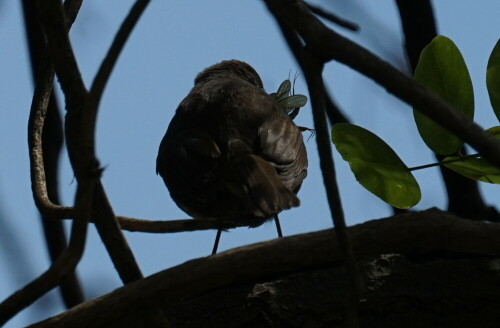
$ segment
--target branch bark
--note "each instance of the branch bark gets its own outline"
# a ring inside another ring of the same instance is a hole
[[[113,327],[114,322],[125,322],[141,316],[155,308],[172,306],[177,300],[193,298],[224,286],[234,286],[250,282],[261,282],[271,277],[323,267],[337,263],[344,257],[338,246],[338,241],[332,229],[322,231],[286,237],[225,251],[214,256],[192,260],[173,268],[168,269],[118,289],[110,293],[89,301],[58,315],[30,326],[31,328],[56,327]],[[435,209],[421,212],[413,212],[368,222],[348,228],[356,257],[361,260],[380,254],[401,253],[422,254],[440,252],[446,252],[492,256],[500,256],[500,225],[464,220],[444,212]]]
[[[36,174],[32,174],[33,182],[34,198],[37,198],[36,194],[41,195],[46,187],[46,192],[44,200],[38,202],[39,208],[45,204],[49,207],[58,208],[59,201],[58,182],[58,175],[59,159],[63,143],[63,137],[62,124],[56,96],[52,89],[54,72],[52,66],[48,61],[45,54],[46,43],[41,24],[36,0],[23,0],[23,13],[26,31],[26,38],[28,43],[34,83],[37,83],[38,75],[41,75],[39,92],[51,94],[45,109],[43,102],[34,101],[34,108],[44,112],[34,116],[36,111],[31,111],[28,126],[28,137],[30,148],[30,158],[33,158],[32,149],[36,146],[38,155],[43,155],[43,167],[33,167],[32,173],[38,172],[38,179]],[[40,210],[40,216],[47,246],[51,261],[54,262],[62,253],[67,246],[67,241],[62,221],[53,220]],[[67,308],[74,306],[84,300],[82,291],[76,273],[68,273],[66,280],[61,283],[60,288],[61,295]],[[71,12],[68,24],[72,24],[82,1],[68,1],[66,7],[66,13]],[[39,143],[34,147],[34,143],[37,138]],[[47,117],[46,125],[44,118]]]

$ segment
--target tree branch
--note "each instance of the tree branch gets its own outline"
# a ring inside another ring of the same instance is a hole
[[[358,31],[360,27],[356,24],[352,22],[348,21],[329,12],[317,6],[315,6],[305,2],[306,6],[308,7],[310,11],[319,16],[330,21],[331,22],[352,31]]]
[[[56,70],[61,82],[66,98],[68,112],[66,116],[66,132],[68,152],[78,184],[94,186],[96,190],[88,191],[99,195],[93,198],[92,208],[97,228],[110,256],[114,263],[120,276],[125,283],[142,278],[142,274],[128,245],[121,231],[117,226],[116,219],[100,182],[100,175],[101,171],[95,154],[95,125],[97,109],[92,107],[93,102],[89,100],[89,96],[82,81],[65,27],[61,3],[57,0],[45,0],[40,2],[42,17],[52,57],[56,64]]]
[[[305,71],[303,60],[303,56],[304,46],[297,33],[286,25],[281,18],[274,13],[270,7],[269,9],[271,13],[275,19],[282,32],[283,36],[287,42],[290,49],[300,67],[303,72]],[[342,112],[332,99],[325,88],[323,92],[325,99],[325,111],[328,117],[331,124],[338,123],[342,123],[349,122],[349,120]]]
[[[90,89],[90,96],[92,99],[92,103],[91,110],[97,110],[99,104],[106,84],[117,61],[129,37],[150,1],[148,0],[137,0],[131,9],[128,15],[123,22],[115,37],[111,46],[106,56],[102,62]],[[96,117],[98,113],[89,113],[90,116]]]
[[[53,262],[49,269],[37,278],[18,291],[11,295],[0,304],[0,327],[2,325],[20,311],[31,304],[46,293],[60,284],[68,274],[74,271],[83,253],[87,229],[87,222],[84,220],[74,220],[72,224],[72,230],[68,246],[61,254],[57,260]],[[82,204],[83,208],[91,204]],[[81,202],[85,201],[81,196]],[[86,215],[82,213],[82,219]]]
[[[117,320],[124,320],[124,315],[131,319],[140,316],[157,307],[167,307],[179,300],[192,298],[214,289],[254,281],[262,281],[271,277],[326,266],[342,260],[343,256],[334,233],[330,229],[322,231],[286,237],[229,250],[213,256],[192,260],[178,266],[168,269],[89,301],[58,315],[30,326],[30,328],[85,327],[112,327]],[[460,219],[448,213],[433,209],[421,212],[413,212],[383,219],[368,222],[348,228],[358,261],[374,255],[396,253],[431,253],[440,251],[489,256],[500,256],[500,225]]]
[[[66,236],[62,222],[53,220],[46,214],[52,210],[60,210],[61,207],[51,202],[59,203],[57,176],[58,162],[63,142],[62,125],[55,94],[52,90],[54,71],[45,53],[46,44],[36,0],[23,0],[23,12],[30,55],[33,79],[38,87],[34,94],[28,127],[28,140],[30,151],[31,174],[33,195],[40,212],[45,238],[51,261],[54,262],[62,253],[67,246]],[[61,282],[60,289],[61,295],[67,308],[82,302],[84,298],[75,272],[69,272],[65,280]],[[67,23],[70,27],[77,15],[82,1],[66,1],[66,10],[71,12]],[[44,124],[46,115],[48,117],[47,124]],[[48,210],[41,210],[44,206]]]
[[[407,55],[413,72],[416,68],[421,52],[432,40],[438,34],[430,0],[396,0],[397,5],[399,12],[405,38],[405,46]],[[500,222],[500,213],[492,206],[488,206],[484,201],[479,190],[478,182],[463,176],[443,166],[439,166],[446,188],[448,199],[448,210],[461,217],[472,219],[481,220],[487,219],[492,222]],[[443,160],[445,156],[434,154],[439,162]],[[466,155],[467,151],[465,147],[462,147],[461,154]]]
[[[325,96],[323,93],[324,87],[322,75],[323,64],[317,61],[313,56],[308,54],[306,49],[303,59],[305,70],[305,75],[310,95],[313,112],[314,125],[317,135],[316,139],[320,161],[320,165],[332,219],[335,229],[336,236],[347,267],[349,272],[351,285],[350,294],[347,310],[347,316],[350,327],[359,327],[359,322],[357,315],[357,309],[363,287],[359,271],[353,251],[350,237],[347,231],[345,219],[335,174],[335,168],[331,150],[331,144],[329,136],[329,131],[324,112],[325,104],[324,100]]]
[[[100,180],[101,170],[95,152],[95,130],[98,102],[95,96],[100,99],[105,84],[127,37],[131,31],[146,2],[138,0],[131,13],[124,22],[118,36],[110,50],[110,55],[106,57],[106,63],[101,66],[100,74],[96,80],[97,85],[92,94],[86,90],[78,68],[65,25],[65,20],[60,0],[40,0],[42,20],[45,30],[51,55],[65,95],[67,104],[66,129],[67,148],[78,186],[90,194],[95,194],[90,205],[91,214],[84,219],[89,220],[91,216],[95,218],[95,225],[120,277],[125,284],[141,279],[143,276],[131,250],[119,226]],[[161,312],[145,318],[153,325],[169,326],[165,318]],[[75,207],[76,219],[82,219],[78,216],[79,211]]]

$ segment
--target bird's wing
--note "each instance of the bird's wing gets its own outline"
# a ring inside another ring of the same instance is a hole
[[[297,192],[307,174],[307,166],[308,164],[306,151],[301,133],[297,126],[284,114],[277,116],[273,119],[267,120],[259,129],[259,137],[262,157],[273,164],[274,164],[282,181],[288,189]]]

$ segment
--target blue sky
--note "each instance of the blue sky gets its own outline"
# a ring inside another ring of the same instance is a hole
[[[289,52],[274,22],[261,1],[152,1],[128,42],[108,85],[100,108],[97,130],[97,155],[105,169],[103,182],[116,214],[148,219],[164,220],[188,217],[171,200],[162,180],[155,173],[155,160],[159,143],[178,104],[191,88],[196,74],[204,68],[221,60],[234,58],[246,61],[258,71],[268,92],[274,91],[282,80],[299,69]],[[32,85],[19,2],[3,1],[0,7],[1,73],[0,78],[0,147],[3,160],[0,164],[0,225],[17,243],[0,241],[0,300],[44,271],[49,264],[38,217],[31,195],[26,130],[32,91]],[[433,156],[417,136],[410,109],[370,80],[340,64],[329,63],[324,75],[332,94],[353,122],[375,132],[395,149],[409,167],[433,162]],[[491,110],[484,83],[488,55],[498,39],[500,3],[491,1],[439,0],[434,5],[440,33],[453,39],[462,52],[470,71],[475,89],[476,121],[485,128],[498,124]],[[361,26],[358,34],[334,28],[363,45],[401,69],[405,69],[399,20],[393,1],[322,1],[316,2]],[[90,83],[121,21],[134,1],[86,1],[70,35],[84,80]],[[215,235],[214,231],[159,235],[125,233],[143,272],[147,275],[200,256],[209,255]],[[280,215],[284,234],[289,235],[332,227],[318,165],[315,140],[311,138],[306,144],[310,160],[309,174],[299,194],[303,205]],[[335,153],[338,177],[347,221],[351,224],[391,215],[388,206],[357,184],[346,163]],[[84,258],[77,268],[88,298],[120,286],[120,281],[93,227],[91,227]],[[446,202],[437,168],[415,172],[422,190],[422,201],[414,208],[445,207]],[[221,250],[276,237],[274,224],[267,224],[257,229],[238,228],[222,235]],[[64,310],[55,293],[42,301],[48,308],[38,305],[20,314],[5,327],[18,327]],[[63,203],[72,205],[75,185],[68,161],[64,154],[60,182]],[[497,186],[481,184],[481,189],[488,202],[500,207]],[[298,125],[313,126],[308,104],[296,119]],[[295,89],[300,93],[308,93],[300,76]],[[10,265],[15,258],[20,266]]]

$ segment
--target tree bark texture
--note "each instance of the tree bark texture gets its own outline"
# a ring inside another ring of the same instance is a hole
[[[147,314],[161,307],[165,309],[173,327],[346,327],[345,308],[349,279],[333,230],[321,231],[282,238],[234,249],[209,257],[192,260],[135,282],[31,326],[36,327],[146,327],[142,320]],[[500,316],[500,226],[496,224],[465,220],[437,210],[419,211],[367,222],[348,228],[353,240],[353,247],[357,257],[365,287],[359,303],[359,316],[361,327],[498,327]]]

